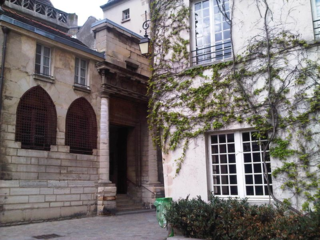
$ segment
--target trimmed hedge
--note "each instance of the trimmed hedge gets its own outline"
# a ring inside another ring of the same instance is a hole
[[[230,239],[234,240],[249,239],[272,239],[276,240],[281,239],[320,239],[320,213],[311,211],[306,215],[302,216],[291,213],[282,208],[277,208],[270,205],[251,205],[245,200],[230,199],[225,200],[213,197],[209,203],[205,202],[199,197],[196,199],[182,199],[172,203],[171,207],[168,211],[166,217],[171,226],[182,232],[184,236],[188,237],[210,239]]]

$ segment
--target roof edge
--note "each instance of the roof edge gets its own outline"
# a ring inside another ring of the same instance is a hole
[[[106,18],[105,19],[98,21],[92,24],[91,27],[92,28],[96,27],[105,23],[109,24],[120,30],[124,31],[135,37],[139,39],[143,39],[143,36],[140,35],[120,25]]]
[[[107,2],[106,4],[100,6],[101,9],[103,9],[107,7],[111,6],[122,1],[123,0],[115,0],[111,2]]]
[[[79,44],[67,39],[54,34],[48,32],[39,28],[37,28],[26,23],[19,21],[15,19],[2,14],[1,16],[0,14],[0,21],[2,21],[8,23],[26,30],[37,34],[52,40],[63,44],[82,51],[100,58],[104,59],[104,53],[100,53],[96,51]]]

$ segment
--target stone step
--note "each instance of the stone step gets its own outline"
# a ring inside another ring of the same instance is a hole
[[[129,196],[125,194],[118,194],[116,195],[117,199],[125,199],[129,198]]]
[[[135,202],[133,200],[129,198],[125,199],[124,198],[122,199],[116,199],[117,202],[126,202],[130,201]]]
[[[155,210],[153,209],[136,209],[134,210],[129,210],[119,211],[114,215],[124,215],[131,214],[144,213],[151,212],[155,212]]]
[[[137,211],[146,210],[142,205],[141,203],[138,203],[132,200],[128,195],[124,194],[117,194],[116,198],[117,210],[118,213],[122,212],[126,212]]]
[[[117,212],[123,211],[136,210],[146,209],[141,206],[138,207],[124,207],[118,208],[117,206]]]
[[[118,207],[123,206],[142,206],[142,204],[138,203],[128,202],[118,203],[117,201],[117,206],[120,206]]]

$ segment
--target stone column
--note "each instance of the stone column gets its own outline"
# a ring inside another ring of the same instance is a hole
[[[157,155],[157,151],[153,143],[151,134],[149,132],[148,141],[148,160],[149,184],[157,184],[159,183],[158,176],[158,170]]]
[[[102,183],[110,183],[109,174],[110,163],[109,158],[109,96],[105,94],[101,94],[101,107],[100,128],[100,133],[99,154],[99,182]]]
[[[103,70],[101,71],[102,79],[102,84],[100,120],[100,131],[99,154],[99,172],[98,195],[98,201],[97,205],[98,215],[105,215],[114,213],[116,210],[116,186],[111,183],[109,174],[110,170],[109,147],[110,146],[109,141],[109,100],[110,100],[109,96],[105,91],[106,78],[105,71]]]
[[[150,203],[150,207],[151,209],[153,203],[154,203],[156,197],[164,197],[164,189],[163,184],[159,182],[158,175],[157,151],[153,144],[151,135],[149,132],[148,139],[148,183],[144,186],[147,188],[155,194],[153,194],[148,191],[144,191],[143,194],[143,199],[145,203]]]

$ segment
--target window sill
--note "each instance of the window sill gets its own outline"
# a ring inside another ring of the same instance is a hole
[[[49,76],[40,74],[36,74],[36,72],[33,76],[35,80],[37,80],[50,83],[52,84],[55,83],[55,78],[53,76]]]
[[[81,91],[87,93],[91,93],[91,90],[89,86],[80,85],[78,84],[74,84],[73,87],[74,90]]]
[[[127,22],[131,20],[129,17],[128,19],[124,19],[120,22],[123,23]]]

